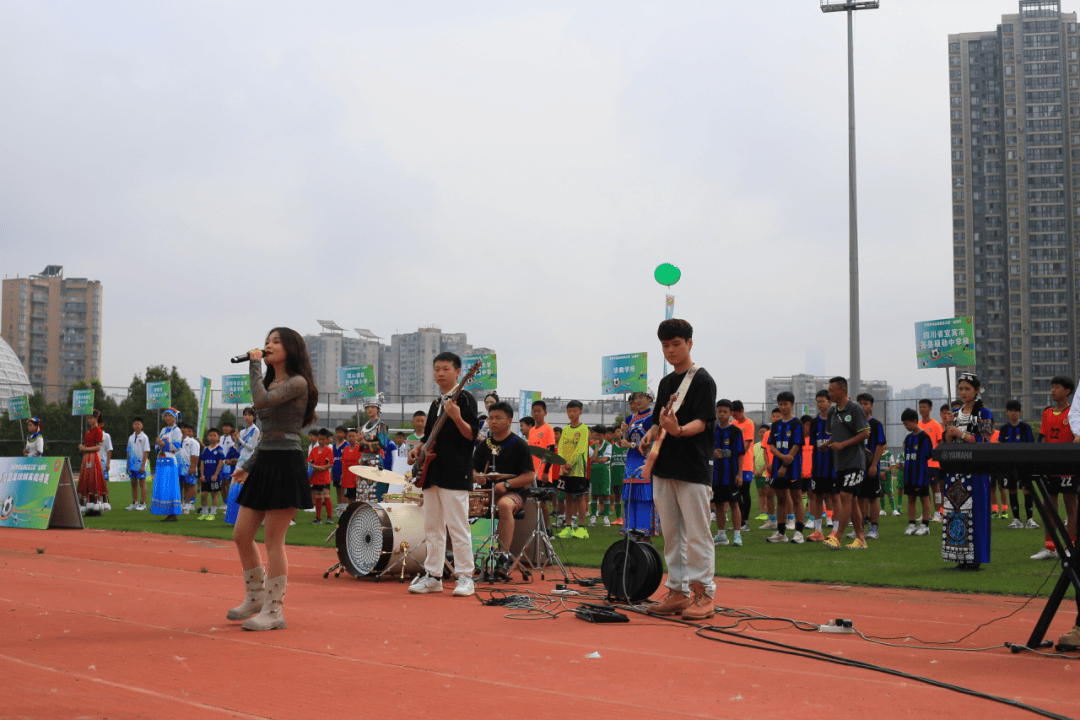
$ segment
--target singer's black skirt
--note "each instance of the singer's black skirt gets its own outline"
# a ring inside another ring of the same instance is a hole
[[[270,450],[260,449],[256,456],[255,465],[244,482],[236,501],[240,506],[259,511],[294,508],[307,509],[313,506],[305,456],[301,450]]]

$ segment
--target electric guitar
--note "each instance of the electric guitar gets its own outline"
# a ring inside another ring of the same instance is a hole
[[[428,435],[428,439],[422,446],[411,471],[413,485],[418,488],[423,488],[426,482],[426,477],[429,466],[436,456],[434,449],[440,431],[447,418],[446,410],[442,411]],[[482,359],[476,362],[461,379],[448,396],[444,396],[440,409],[445,408],[447,403],[455,403],[465,385],[471,381],[482,365]]]

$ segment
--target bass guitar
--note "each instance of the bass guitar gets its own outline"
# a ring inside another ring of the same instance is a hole
[[[681,406],[698,366],[695,364],[690,367],[676,391],[672,395],[666,406],[666,412],[673,415]],[[646,481],[651,481],[651,474],[659,453],[662,442],[667,435],[666,429],[661,428],[656,439],[653,443],[642,469],[641,478]]]
[[[456,403],[457,399],[464,388],[473,378],[482,365],[482,359],[476,362],[461,379],[449,395],[443,397],[440,407],[442,411],[428,435],[428,439],[421,447],[411,472],[413,485],[418,488],[423,488],[426,482],[426,477],[429,466],[436,456],[435,445],[440,431],[447,418],[444,408],[449,403]]]

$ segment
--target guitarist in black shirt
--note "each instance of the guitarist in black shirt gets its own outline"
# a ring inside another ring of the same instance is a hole
[[[455,402],[447,399],[455,389],[461,368],[461,358],[454,353],[442,352],[433,361],[434,378],[444,399],[433,401],[427,416],[429,420],[422,443],[409,453],[409,461],[414,464],[430,437],[437,432],[434,456],[429,463],[421,462],[424,502],[423,509],[427,555],[424,563],[426,574],[417,576],[409,587],[411,593],[442,592],[442,578],[447,532],[454,545],[454,570],[457,580],[453,596],[469,596],[474,594],[472,541],[468,517],[468,499],[472,484],[472,453],[479,426],[476,399],[466,391],[460,391]],[[445,422],[438,422],[440,413],[445,413]]]

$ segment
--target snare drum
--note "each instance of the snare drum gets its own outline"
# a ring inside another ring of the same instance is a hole
[[[338,559],[347,572],[357,577],[376,575],[392,566],[398,567],[404,557],[405,573],[416,574],[422,571],[427,549],[424,543],[424,523],[421,506],[411,503],[381,503],[353,502],[345,510],[339,519],[336,537]]]
[[[470,519],[477,518],[488,518],[491,514],[491,495],[490,491],[471,491],[469,494],[469,512],[468,516]]]

